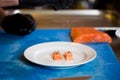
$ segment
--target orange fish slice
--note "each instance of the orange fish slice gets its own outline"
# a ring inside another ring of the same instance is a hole
[[[73,41],[74,42],[83,43],[96,42],[106,42],[111,43],[112,41],[112,39],[107,33],[99,31],[92,27],[73,27],[75,28],[71,28],[71,37]]]

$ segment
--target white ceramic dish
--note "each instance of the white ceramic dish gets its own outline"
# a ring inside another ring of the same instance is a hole
[[[51,68],[62,69],[70,68],[82,65],[83,64],[85,64],[95,59],[96,55],[96,51],[90,47],[82,44],[70,42],[45,42],[47,43],[42,43],[34,45],[26,49],[24,53],[25,58],[34,63],[44,66]],[[52,53],[55,51],[61,51],[59,52],[63,53],[67,51],[71,51],[73,54],[73,60],[69,61],[67,61],[64,59],[60,60],[56,60],[56,61],[52,59]]]
[[[117,29],[115,33],[118,38],[120,38],[120,29]]]

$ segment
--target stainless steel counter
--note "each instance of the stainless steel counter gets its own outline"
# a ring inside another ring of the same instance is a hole
[[[102,16],[105,14],[101,11],[95,10],[61,10],[57,11],[47,10],[33,10],[35,11],[27,10],[21,10],[22,13],[28,13],[33,15],[33,16],[36,20],[38,24],[38,26],[36,27],[41,28],[67,28],[79,26],[91,26],[95,27],[97,26],[104,27],[108,26],[106,27],[113,27],[114,25],[109,21],[107,21],[109,20],[105,18],[107,17]]]

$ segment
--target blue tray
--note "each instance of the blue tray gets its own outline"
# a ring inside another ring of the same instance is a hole
[[[85,76],[91,76],[93,77],[89,80],[120,80],[120,64],[112,49],[108,43],[94,43],[84,44],[91,47],[97,52],[97,56],[96,59],[91,62],[81,66],[70,69],[59,70],[47,68],[42,66],[40,66],[30,62],[24,58],[23,53],[25,49],[35,44],[39,43],[57,41],[66,41],[71,42],[70,34],[70,30],[68,29],[43,29],[39,30],[36,30],[32,33],[30,35],[24,36],[20,36],[8,34],[1,30],[0,33],[0,80],[46,80],[56,78],[72,77]]]

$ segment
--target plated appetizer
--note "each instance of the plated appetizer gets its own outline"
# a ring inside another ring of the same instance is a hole
[[[59,60],[66,59],[64,60],[69,61],[73,60],[73,56],[72,52],[68,51],[64,52],[64,54],[63,54],[58,51],[56,51],[52,53],[52,56],[53,60]]]

